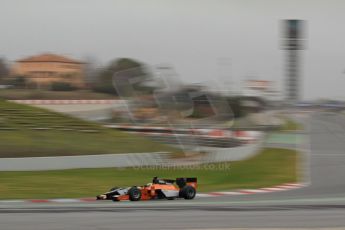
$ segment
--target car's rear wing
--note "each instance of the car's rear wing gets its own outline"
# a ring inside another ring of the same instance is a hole
[[[184,186],[189,185],[195,188],[197,187],[197,178],[195,177],[191,178],[176,178],[176,184],[180,187],[178,188],[183,188]]]

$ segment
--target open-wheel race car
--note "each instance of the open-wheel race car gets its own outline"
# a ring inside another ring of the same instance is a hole
[[[143,186],[134,186],[125,188],[121,188],[115,187],[111,189],[107,192],[97,196],[97,200],[108,200],[119,201],[124,200],[137,201],[142,200],[165,199],[172,200],[176,198],[193,199],[196,195],[197,182],[197,178],[176,178],[175,180],[171,179],[162,179],[154,177],[151,184],[149,183]]]

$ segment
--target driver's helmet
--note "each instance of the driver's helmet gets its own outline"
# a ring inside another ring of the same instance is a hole
[[[158,177],[154,177],[152,181],[153,184],[158,184],[159,182],[159,181]]]

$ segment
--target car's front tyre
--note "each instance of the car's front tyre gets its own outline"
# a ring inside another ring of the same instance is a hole
[[[133,188],[130,188],[128,192],[130,202],[131,201],[139,201],[141,198],[141,190],[136,187],[131,187]]]

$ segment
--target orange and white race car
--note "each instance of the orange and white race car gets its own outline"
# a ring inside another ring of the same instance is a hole
[[[117,201],[126,200],[135,201],[144,200],[161,199],[165,199],[172,200],[176,198],[193,199],[196,195],[197,182],[197,178],[176,178],[176,180],[170,179],[162,179],[154,177],[151,183],[149,183],[143,186],[134,186],[125,188],[121,188],[115,187],[111,189],[107,192],[97,196],[97,200],[110,200]]]

